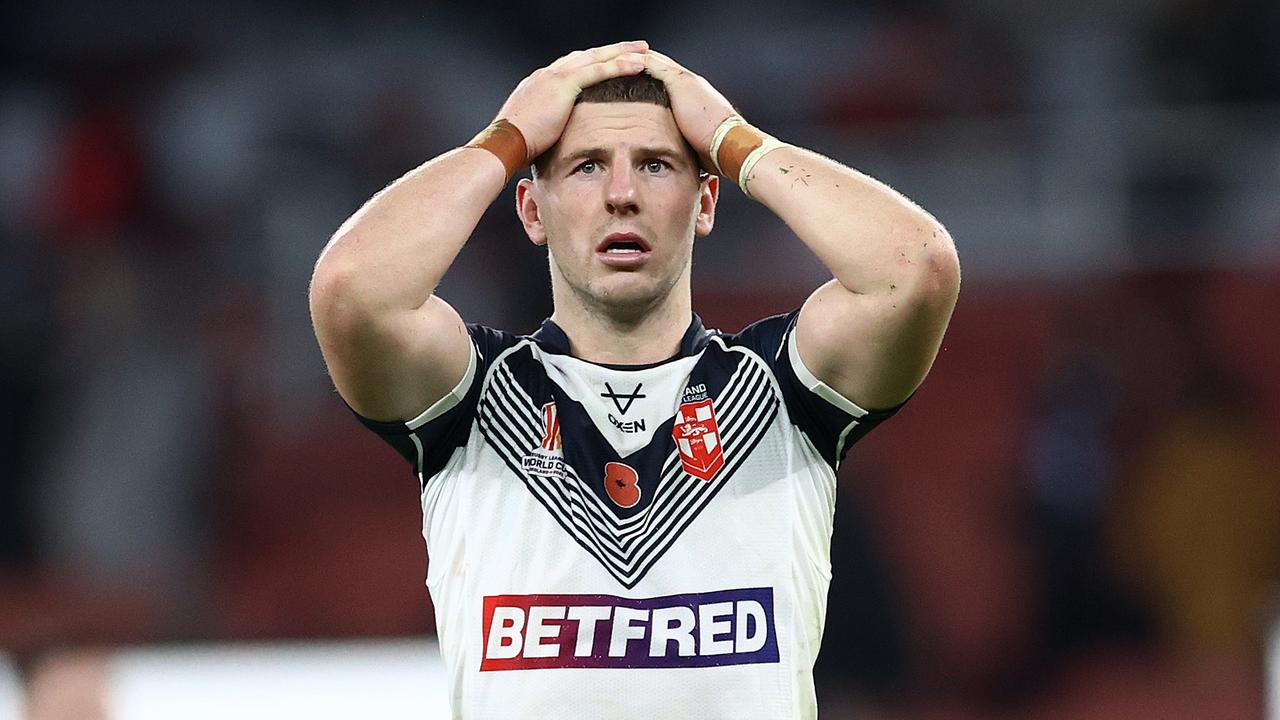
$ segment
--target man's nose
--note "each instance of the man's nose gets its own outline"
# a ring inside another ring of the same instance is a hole
[[[628,214],[638,211],[638,190],[633,169],[626,165],[619,165],[617,170],[611,173],[606,188],[606,205],[610,214]]]

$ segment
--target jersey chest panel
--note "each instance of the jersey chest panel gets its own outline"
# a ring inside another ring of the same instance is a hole
[[[711,345],[699,356],[640,371],[663,396],[636,398],[645,383],[628,372],[594,367],[594,376],[565,385],[554,381],[567,375],[565,364],[546,359],[531,345],[525,345],[494,364],[482,388],[477,424],[485,443],[561,527],[625,588],[634,587],[724,488],[730,485],[775,421],[780,403],[762,363],[748,355]],[[619,412],[631,408],[617,401],[617,389],[631,388],[632,406],[639,400],[635,422],[643,422],[649,435],[648,443],[615,442],[620,433],[612,423],[602,430],[596,420],[609,414],[603,403],[617,403]],[[601,399],[592,395],[602,387]]]
[[[812,706],[812,666],[824,616],[833,475],[788,418],[770,371],[759,357],[713,342],[698,356],[669,363],[672,377],[619,371],[580,375],[576,384],[563,378],[575,368],[544,364],[533,346],[518,347],[494,362],[484,380],[470,436],[424,493],[424,531],[431,558],[429,579],[459,717],[502,717],[512,707],[564,717],[654,717],[682,707],[690,717],[712,705],[726,717],[805,717]],[[598,673],[643,671],[646,686],[664,688],[664,693],[637,691],[620,695]],[[643,423],[649,442],[636,443],[610,421],[607,415]],[[631,469],[636,496],[609,489],[617,464]],[[566,692],[579,700],[565,705]]]

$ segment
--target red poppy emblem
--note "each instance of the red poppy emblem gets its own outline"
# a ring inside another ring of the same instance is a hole
[[[638,475],[636,471],[625,463],[609,462],[605,466],[605,475],[604,484],[607,494],[614,503],[623,508],[632,508],[640,501],[641,491],[638,485]]]

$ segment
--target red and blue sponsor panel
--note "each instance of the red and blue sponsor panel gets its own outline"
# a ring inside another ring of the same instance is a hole
[[[480,671],[495,671],[563,668],[680,668],[779,662],[772,588],[760,587],[645,598],[631,598],[594,594],[497,595],[484,597],[483,628],[483,655]]]

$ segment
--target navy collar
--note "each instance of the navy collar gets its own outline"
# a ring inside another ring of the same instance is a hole
[[[678,353],[670,358],[659,362],[638,365],[593,363],[608,368],[633,370],[654,367],[679,358],[697,355],[707,346],[710,334],[705,328],[700,317],[694,312],[690,323],[683,336]],[[530,336],[544,352],[571,356],[569,339],[561,327],[548,318],[544,321],[539,329]]]

